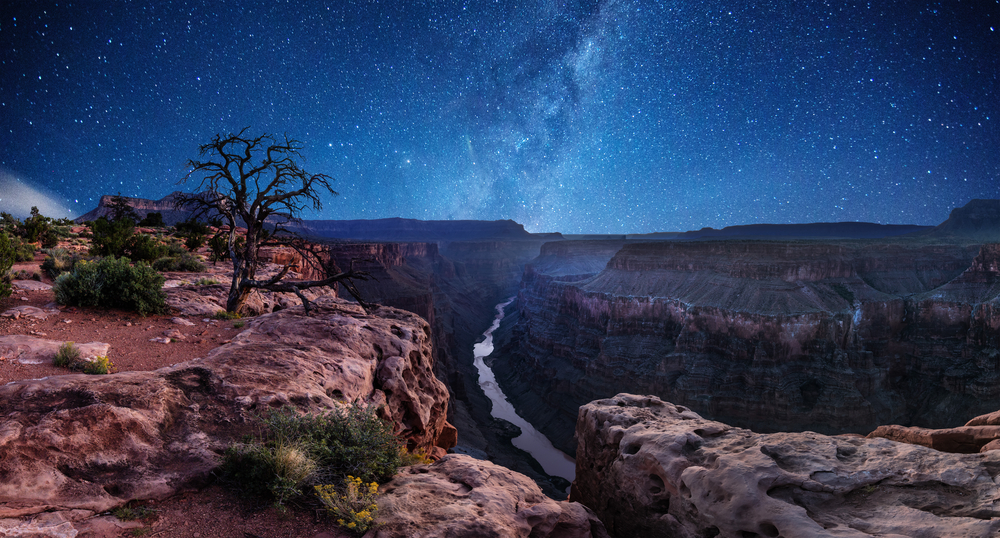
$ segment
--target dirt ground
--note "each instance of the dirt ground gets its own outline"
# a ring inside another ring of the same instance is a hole
[[[60,312],[44,320],[0,318],[0,335],[28,335],[46,339],[79,343],[102,342],[110,344],[109,358],[118,372],[151,370],[204,356],[212,349],[228,341],[240,331],[241,320],[225,321],[187,318],[194,326],[179,325],[172,321],[176,314],[141,316],[129,312],[84,308],[65,308],[55,305],[53,291],[17,291],[10,297],[0,300],[0,312],[22,305],[59,308]],[[292,509],[285,514],[259,502],[246,499],[218,485],[211,485],[203,490],[183,493],[161,502],[139,502],[149,516],[124,523],[115,518],[102,518],[104,523],[80,534],[80,538],[95,537],[234,538],[308,537],[321,538],[347,537],[325,518],[311,511]],[[68,373],[52,364],[25,365],[15,360],[0,359],[0,384],[23,379],[33,379]],[[182,338],[174,337],[170,343],[151,343],[150,339],[175,330],[180,331]],[[39,258],[32,264],[17,264],[14,269],[41,273],[38,269]],[[46,277],[42,282],[51,283]]]

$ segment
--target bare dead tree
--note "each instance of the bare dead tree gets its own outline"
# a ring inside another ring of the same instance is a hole
[[[324,263],[318,250],[289,230],[288,225],[299,221],[303,210],[310,206],[317,211],[322,208],[320,196],[325,192],[337,195],[331,186],[332,178],[324,174],[310,174],[300,167],[302,143],[285,135],[281,141],[266,133],[256,137],[247,136],[248,127],[235,134],[216,135],[211,142],[200,146],[199,155],[203,160],[189,160],[190,171],[180,182],[199,181],[195,193],[178,195],[175,202],[177,208],[193,211],[192,218],[221,218],[228,226],[227,246],[228,256],[234,267],[226,308],[230,312],[240,312],[253,289],[293,292],[301,299],[308,315],[310,303],[302,293],[304,289],[340,283],[363,307],[368,308],[353,283],[353,279],[368,280],[368,273],[351,269],[334,273],[326,269],[324,279],[304,281],[282,281],[292,266],[287,265],[270,279],[258,280],[256,275],[260,262],[260,251],[263,246],[282,245],[296,250],[306,262],[325,269],[335,267]],[[243,225],[246,231],[239,239],[237,232]]]

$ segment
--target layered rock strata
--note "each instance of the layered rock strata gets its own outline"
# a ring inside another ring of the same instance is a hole
[[[538,240],[502,241],[498,240],[415,243],[334,242],[327,245],[332,261],[340,268],[352,267],[369,272],[373,278],[365,282],[356,282],[361,295],[367,300],[411,311],[424,317],[431,323],[436,373],[450,389],[449,419],[461,432],[456,450],[498,463],[535,479],[549,495],[558,495],[560,489],[529,456],[510,445],[508,425],[490,417],[490,401],[478,386],[478,374],[473,364],[473,345],[491,322],[494,305],[514,294],[525,263],[538,255],[541,244]]]
[[[623,391],[653,394],[690,407],[704,415],[761,431],[809,429],[826,433],[866,432],[886,423],[942,428],[961,425],[957,418],[1000,409],[1000,280],[998,270],[1000,247],[876,242],[817,243],[805,242],[691,242],[625,243],[598,274],[581,276],[571,241],[558,248],[546,246],[538,262],[527,267],[515,307],[497,334],[497,349],[491,358],[501,384],[519,412],[563,450],[571,452],[576,410],[584,403]]]
[[[749,536],[799,538],[892,536],[897,537],[992,537],[1000,535],[1000,450],[977,454],[952,454],[880,438],[867,439],[856,436],[825,436],[813,432],[761,434],[705,419],[689,409],[651,397],[622,394],[590,403],[580,409],[577,425],[577,478],[570,498],[593,509],[612,535],[620,537],[654,537]]]
[[[412,450],[422,448],[439,455],[454,442],[454,430],[446,421],[448,393],[444,385],[434,376],[429,325],[411,313],[384,307],[370,315],[354,305],[328,297],[317,302],[315,314],[306,318],[299,307],[255,318],[231,343],[215,349],[206,357],[150,372],[128,372],[104,376],[70,375],[14,382],[0,387],[0,518],[23,516],[48,511],[78,510],[73,514],[86,516],[137,499],[160,499],[204,481],[219,461],[218,453],[248,430],[253,417],[268,409],[291,405],[303,410],[322,411],[356,400],[377,406]]]

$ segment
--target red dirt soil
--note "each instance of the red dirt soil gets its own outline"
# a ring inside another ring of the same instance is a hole
[[[188,318],[195,326],[183,326],[171,321],[176,314],[141,316],[134,313],[102,309],[58,307],[61,312],[44,320],[0,318],[0,335],[28,335],[46,339],[84,343],[96,341],[110,344],[109,358],[117,371],[147,371],[205,356],[212,349],[228,341],[239,332],[242,321],[222,321]],[[336,538],[352,536],[339,530],[329,519],[311,511],[290,509],[286,514],[217,485],[212,485],[202,490],[182,493],[164,501],[135,503],[151,510],[151,517],[125,524],[113,518],[113,525],[101,525],[80,534],[79,538],[155,537],[176,538],[309,538]],[[55,367],[52,363],[28,365],[0,357],[0,384],[23,379],[32,379],[68,373],[65,369]],[[16,291],[11,297],[0,299],[0,312],[22,305],[55,308],[53,291]],[[178,330],[186,337],[167,344],[151,342],[151,338],[164,336],[167,330]],[[38,272],[39,257],[34,264],[17,264],[14,269]],[[121,525],[136,525],[123,529]]]

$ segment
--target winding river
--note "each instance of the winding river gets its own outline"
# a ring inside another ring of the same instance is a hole
[[[514,446],[529,453],[541,466],[548,475],[561,477],[572,482],[575,476],[575,460],[553,446],[549,440],[529,423],[517,414],[497,383],[494,373],[483,361],[494,350],[493,333],[499,326],[504,316],[503,309],[513,301],[513,297],[496,306],[497,314],[490,328],[483,333],[484,340],[474,346],[474,363],[479,373],[479,384],[492,403],[492,416],[517,425],[521,430],[522,434],[511,441]]]

